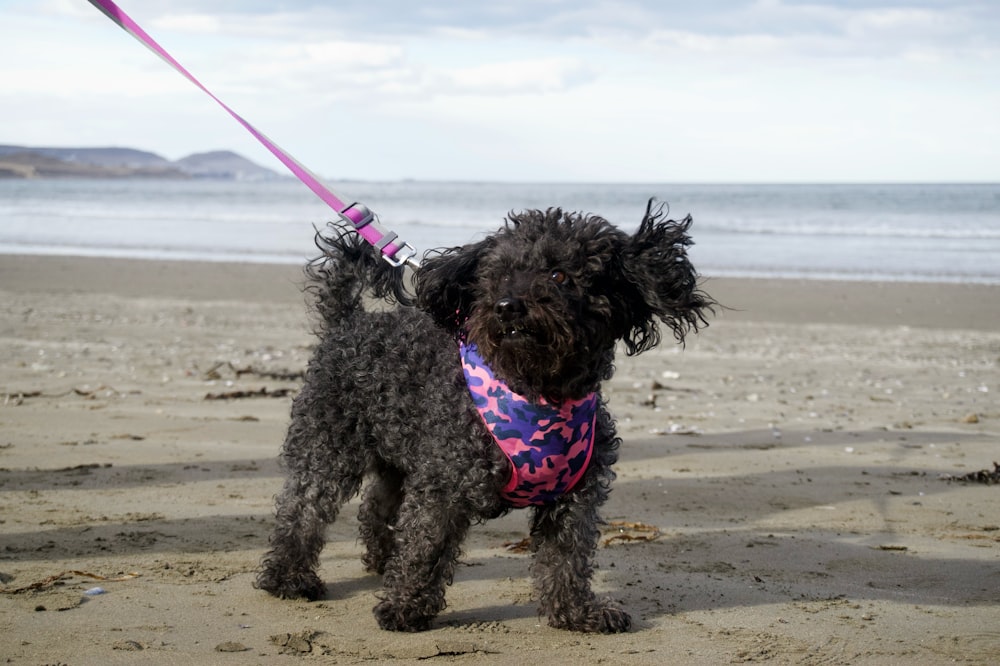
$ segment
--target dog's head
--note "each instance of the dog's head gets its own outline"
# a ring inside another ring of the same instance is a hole
[[[425,260],[416,277],[417,304],[440,325],[475,344],[494,372],[516,391],[532,398],[542,397],[554,401],[580,397],[596,389],[600,381],[611,377],[615,344],[621,340],[630,356],[652,348],[660,341],[659,322],[666,324],[681,343],[686,333],[705,323],[704,312],[712,308],[712,300],[698,288],[696,273],[687,256],[689,218],[679,222],[667,219],[651,202],[637,231],[631,236],[599,217],[568,213],[555,209],[510,214],[505,228],[477,243],[444,251]]]

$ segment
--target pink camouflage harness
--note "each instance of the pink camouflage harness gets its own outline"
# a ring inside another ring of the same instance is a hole
[[[544,400],[533,402],[514,392],[501,380],[497,378],[479,355],[475,345],[460,343],[463,370],[470,393],[484,423],[511,463],[511,477],[500,496],[508,503],[516,507],[548,504],[572,489],[584,475],[592,454],[598,396],[592,393],[581,399],[554,405]]]

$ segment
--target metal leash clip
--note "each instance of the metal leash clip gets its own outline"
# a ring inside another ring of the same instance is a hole
[[[374,213],[365,205],[355,201],[338,212],[341,218],[350,223],[356,231],[368,240],[375,248],[383,259],[393,267],[408,265],[415,269],[419,268],[419,262],[416,258],[418,251],[406,241],[398,242],[398,235],[394,232],[383,229]],[[386,252],[386,248],[392,244],[396,249],[392,252]],[[370,227],[369,232],[374,231],[374,233],[361,233],[364,227]],[[374,235],[378,240],[372,239]],[[400,254],[404,255],[397,259]]]

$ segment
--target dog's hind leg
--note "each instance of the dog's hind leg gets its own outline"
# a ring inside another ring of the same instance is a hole
[[[598,506],[606,492],[592,475],[588,487],[575,491],[572,499],[536,508],[531,525],[532,547],[534,551],[533,573],[541,610],[552,627],[584,632],[614,633],[628,631],[631,626],[631,617],[610,600],[598,598],[591,590],[594,556],[600,535],[598,528],[600,521],[597,510]]]
[[[358,493],[367,461],[359,455],[336,456],[332,434],[326,431],[304,432],[293,426],[288,434],[283,455],[289,475],[276,502],[276,523],[270,542],[270,549],[262,561],[262,568],[256,586],[282,598],[305,598],[315,600],[324,597],[325,587],[317,573],[319,555],[325,543],[325,530],[336,518],[342,505]],[[347,449],[348,445],[341,443],[341,449]]]
[[[363,503],[359,511],[360,530],[361,538],[367,550],[362,560],[368,571],[382,575],[387,563],[395,550],[395,527],[403,494],[402,490],[403,474],[389,465],[377,464],[365,490]]]
[[[428,493],[418,484],[406,483],[406,490],[396,524],[396,549],[385,567],[381,600],[373,610],[381,629],[398,631],[421,631],[428,628],[432,619],[445,607],[445,588],[452,580],[461,545],[472,521],[462,509],[457,498],[450,493]]]

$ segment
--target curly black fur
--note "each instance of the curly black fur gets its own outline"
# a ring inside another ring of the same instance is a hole
[[[630,236],[601,218],[551,209],[510,214],[507,225],[483,241],[429,256],[415,275],[415,299],[405,290],[403,270],[387,265],[360,239],[336,226],[316,240],[324,255],[307,268],[323,321],[319,344],[307,370],[305,385],[293,403],[292,419],[281,455],[289,476],[277,501],[276,526],[256,584],[278,597],[320,599],[326,591],[316,571],[326,527],[368,478],[360,515],[365,567],[383,576],[383,591],[374,612],[381,627],[393,630],[422,631],[445,606],[444,596],[469,525],[509,511],[498,495],[510,476],[509,462],[484,427],[468,393],[460,365],[456,337],[475,343],[496,374],[522,395],[554,401],[583,397],[612,375],[615,345],[621,340],[629,354],[640,353],[659,342],[659,322],[669,326],[678,342],[702,324],[713,303],[697,286],[697,276],[686,255],[690,219],[672,222],[650,203],[638,231]],[[556,502],[532,509],[533,575],[541,611],[552,626],[578,631],[613,632],[629,630],[630,616],[614,604],[593,594],[590,583],[601,521],[598,511],[609,495],[619,443],[611,416],[602,401],[598,412],[593,456],[582,480]],[[403,305],[387,312],[365,312],[361,305],[365,292]]]
[[[687,257],[689,217],[680,222],[665,219],[651,199],[637,233],[629,235],[599,217],[564,212],[559,209],[511,214],[505,228],[480,243],[446,251],[425,261],[416,278],[418,306],[429,313],[439,325],[455,333],[463,330],[493,368],[515,390],[530,397],[543,396],[554,401],[578,398],[595,390],[601,381],[610,378],[615,344],[620,339],[631,356],[656,346],[660,339],[658,323],[669,325],[679,343],[687,333],[705,323],[704,314],[714,303],[698,288],[696,272]],[[496,312],[499,302],[509,306],[503,314]]]

